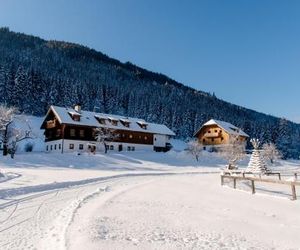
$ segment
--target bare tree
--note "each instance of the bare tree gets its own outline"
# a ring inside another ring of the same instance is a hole
[[[108,147],[107,142],[113,141],[115,139],[119,137],[119,136],[114,130],[102,127],[95,129],[96,135],[96,140],[99,144],[103,144],[105,152],[106,155]]]
[[[197,141],[199,140],[192,140],[187,143],[187,149],[188,153],[195,157],[196,161],[199,161],[199,158],[203,149],[203,145],[202,144]]]
[[[221,156],[228,161],[228,164],[227,169],[237,169],[236,164],[245,157],[245,143],[240,140],[238,135],[231,135],[228,143],[221,146],[220,151]]]
[[[26,120],[21,116],[18,117],[16,116],[18,111],[15,107],[8,107],[5,105],[0,105],[0,140],[3,144],[3,155],[5,156],[9,154],[7,153],[10,153],[12,158],[13,158],[17,148],[17,143],[25,139],[32,138],[30,135],[32,130],[28,123],[28,130],[24,130],[20,128],[17,128],[15,124],[15,120],[18,119],[23,122],[29,122]]]
[[[0,105],[0,138],[3,144],[3,154],[5,157],[8,153],[8,147],[10,132],[10,127],[13,122],[15,116],[17,112],[17,109],[14,107],[8,107],[5,105]]]
[[[274,164],[275,161],[281,159],[282,157],[282,155],[280,151],[279,151],[274,143],[265,143],[262,147],[262,152],[261,152],[264,159],[269,160],[271,164]]]

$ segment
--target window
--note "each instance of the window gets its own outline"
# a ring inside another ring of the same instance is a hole
[[[203,143],[204,142],[207,140],[203,139]]]
[[[217,133],[217,130],[213,131],[216,133]]]
[[[127,148],[128,151],[131,151],[131,147],[129,145]]]
[[[70,129],[70,136],[75,137],[76,133],[75,129]]]
[[[117,126],[118,125],[118,121],[113,119],[110,119],[110,121],[113,126]]]
[[[55,143],[54,148],[55,151],[57,149],[57,145]]]
[[[129,127],[130,123],[129,121],[121,120],[120,119],[121,124],[126,127]]]
[[[84,145],[83,144],[79,144],[79,150],[83,150],[84,149]]]
[[[56,133],[56,137],[59,137],[61,134],[61,129],[57,129]]]
[[[80,137],[84,137],[85,133],[85,132],[82,128],[80,131]]]
[[[211,138],[211,141],[214,142],[214,138]]]
[[[114,150],[114,146],[112,145],[110,145],[110,150]]]
[[[135,147],[131,147],[131,150],[134,151],[135,151]]]
[[[74,149],[74,144],[69,144],[69,149],[73,149],[72,150]]]
[[[223,139],[225,138],[221,137],[221,141],[225,140]]]
[[[74,115],[73,118],[74,121],[80,121],[80,115]]]
[[[149,138],[146,136],[145,135],[144,140],[147,140]]]
[[[211,133],[210,129],[209,131],[208,129],[208,133]]]
[[[129,138],[132,139],[133,137],[132,133],[131,135],[130,133]]]
[[[106,125],[105,118],[95,116],[95,117],[100,124],[105,125],[105,123]]]
[[[61,149],[61,144],[57,144],[59,145],[59,149]]]
[[[53,150],[53,146],[51,144],[50,148],[51,152]]]
[[[157,139],[158,138],[154,138],[155,142]]]
[[[49,146],[47,144],[46,149],[47,152],[49,150]]]

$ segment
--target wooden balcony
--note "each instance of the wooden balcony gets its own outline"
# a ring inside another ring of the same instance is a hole
[[[48,128],[48,129],[56,127],[56,120],[50,120],[46,122],[46,128]]]
[[[218,133],[206,133],[205,132],[204,137],[209,138],[217,138],[222,136],[222,133],[220,132],[216,132]]]

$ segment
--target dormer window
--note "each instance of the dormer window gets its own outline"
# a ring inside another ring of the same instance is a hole
[[[137,123],[141,128],[146,130],[148,125],[145,121],[137,121]]]
[[[126,127],[129,128],[130,125],[130,121],[127,119],[120,119],[121,124]]]
[[[108,117],[108,119],[113,126],[118,126],[118,119],[112,118],[113,117]]]
[[[95,116],[96,119],[100,124],[105,125],[106,124],[106,120],[105,122],[106,118],[105,117],[97,116]]]
[[[68,112],[71,117],[74,121],[80,121],[81,114],[80,114],[76,112]]]

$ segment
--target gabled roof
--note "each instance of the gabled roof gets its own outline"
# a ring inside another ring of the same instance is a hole
[[[65,124],[83,126],[97,127],[101,127],[110,128],[116,130],[120,129],[121,130],[125,130],[141,132],[147,132],[155,134],[161,134],[166,135],[175,136],[175,133],[166,126],[162,124],[151,123],[147,123],[148,125],[146,130],[140,127],[137,122],[141,121],[141,119],[109,114],[99,113],[81,110],[80,115],[80,121],[74,121],[69,114],[74,112],[79,113],[72,108],[68,108],[56,106],[51,106],[46,116],[52,111],[57,118],[60,124]],[[121,120],[131,123],[129,127],[124,126],[120,121],[116,126],[110,123],[104,124],[100,124],[96,117],[98,117],[102,119]]]
[[[202,128],[208,126],[212,125],[216,125],[225,130],[228,134],[233,135],[237,135],[247,137],[249,137],[249,135],[247,134],[239,128],[230,123],[223,121],[212,119],[210,120],[204,124],[202,126],[194,135],[195,136],[200,132]]]

